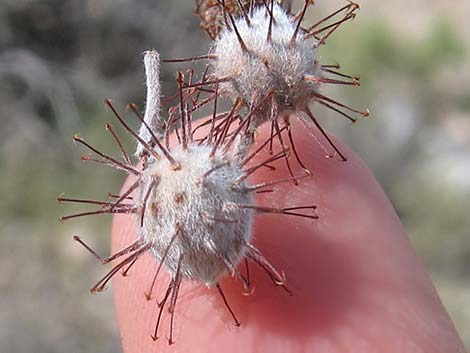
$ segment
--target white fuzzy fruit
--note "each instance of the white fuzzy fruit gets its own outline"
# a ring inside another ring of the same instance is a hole
[[[139,235],[146,242],[153,244],[151,250],[159,262],[161,260],[169,272],[175,277],[179,265],[183,276],[204,283],[209,286],[214,284],[230,270],[235,268],[244,257],[247,247],[251,240],[251,227],[253,211],[229,206],[235,204],[250,204],[252,199],[244,184],[234,185],[235,180],[245,174],[237,163],[228,163],[228,156],[219,152],[211,157],[211,146],[190,144],[185,151],[180,145],[169,151],[179,165],[177,169],[166,159],[157,160],[153,158],[149,162],[148,166],[142,173],[141,182],[135,204],[144,211],[142,227],[139,228]]]
[[[251,107],[255,100],[267,96],[272,90],[280,114],[287,110],[304,111],[311,99],[313,92],[318,90],[320,84],[310,80],[305,80],[305,76],[321,78],[321,67],[316,58],[316,51],[311,42],[304,40],[302,30],[296,32],[297,22],[276,3],[273,8],[273,18],[271,31],[269,36],[271,17],[265,7],[257,7],[249,16],[249,24],[243,16],[235,19],[232,28],[225,28],[213,44],[211,51],[215,59],[212,66],[214,77],[220,80],[229,79],[220,85],[223,92],[232,99],[241,98]]]
[[[255,159],[258,153],[287,127],[280,129],[252,151],[255,131],[249,129],[251,116],[255,116],[256,108],[242,117],[241,104],[235,103],[228,113],[218,114],[215,100],[213,117],[192,129],[192,112],[201,104],[198,100],[199,93],[186,82],[183,74],[179,73],[180,95],[179,113],[175,108],[171,110],[163,132],[157,128],[161,125],[160,114],[159,54],[155,51],[147,51],[144,58],[148,93],[145,113],[143,117],[134,104],[129,105],[142,124],[138,132],[133,130],[115,108],[110,100],[105,100],[105,104],[113,113],[122,126],[133,136],[137,143],[136,156],[141,158],[136,168],[111,125],[106,125],[121,152],[121,159],[110,156],[95,148],[79,136],[75,136],[74,140],[92,151],[99,159],[86,155],[83,160],[97,162],[131,174],[135,182],[118,195],[110,194],[105,201],[59,197],[58,201],[84,203],[98,206],[98,210],[65,216],[61,220],[96,214],[134,214],[138,224],[138,239],[105,259],[100,256],[77,236],[73,237],[104,264],[119,259],[112,269],[90,291],[95,292],[103,291],[110,280],[119,270],[124,276],[144,253],[149,252],[155,257],[156,270],[148,292],[144,292],[148,300],[153,298],[153,290],[160,270],[163,266],[169,273],[168,287],[162,298],[158,300],[159,312],[152,338],[156,340],[163,310],[167,303],[171,317],[168,343],[173,344],[173,321],[178,294],[182,280],[189,279],[217,289],[236,326],[240,326],[240,322],[234,314],[220,285],[220,280],[228,274],[241,280],[246,296],[254,292],[249,277],[248,262],[254,263],[266,272],[274,283],[291,293],[287,287],[285,275],[276,269],[252,243],[252,223],[255,212],[317,219],[315,204],[280,208],[254,204],[254,193],[272,191],[264,188],[299,179],[293,176],[276,180],[267,180],[256,185],[249,185],[246,180],[261,167],[275,168],[270,164],[288,156],[288,149],[283,146],[281,150],[261,162]],[[236,268],[245,259],[246,275]],[[301,99],[299,95],[292,93],[289,99]],[[174,128],[175,138],[171,144],[170,133]],[[198,136],[205,125],[207,135]],[[285,83],[286,87],[295,84],[295,80]],[[269,102],[265,100],[255,106]],[[307,65],[308,60],[300,64]],[[294,48],[303,46],[299,43]]]

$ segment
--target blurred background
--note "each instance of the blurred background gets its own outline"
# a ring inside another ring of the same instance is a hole
[[[80,157],[85,151],[72,143],[71,138],[76,132],[105,151],[116,152],[112,139],[104,130],[104,124],[114,118],[104,110],[103,98],[112,98],[120,110],[128,101],[143,105],[145,93],[141,52],[155,47],[163,58],[190,57],[208,52],[208,37],[199,28],[199,18],[193,16],[194,4],[188,0],[0,0],[0,212],[0,346],[2,352],[120,352],[121,348],[113,315],[111,291],[91,296],[88,289],[107,271],[70,238],[77,233],[104,255],[108,253],[110,218],[106,216],[59,223],[57,217],[84,208],[57,204],[54,199],[60,194],[88,198],[105,198],[107,191],[118,192],[124,176],[111,170],[81,163]],[[336,33],[321,50],[323,63],[341,63],[343,72],[361,75],[361,88],[327,88],[326,93],[355,107],[371,109],[371,117],[352,126],[336,114],[314,107],[326,126],[349,143],[373,170],[395,207],[466,345],[470,349],[470,29],[468,25],[469,0],[362,1],[359,16]],[[342,0],[320,0],[309,11],[305,23],[311,23],[343,5]],[[168,96],[175,92],[174,73],[178,65],[162,64],[163,93]]]

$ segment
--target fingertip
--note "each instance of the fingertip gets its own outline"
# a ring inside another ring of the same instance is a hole
[[[158,263],[150,253],[138,260],[126,277],[116,276],[113,282],[117,316],[125,353],[154,351],[197,352],[233,352],[299,352],[303,351],[320,352],[395,352],[414,347],[424,352],[460,351],[459,339],[437,297],[431,283],[410,245],[399,221],[384,193],[364,163],[349,149],[336,141],[348,158],[347,163],[325,158],[322,150],[313,146],[312,140],[319,138],[297,122],[291,121],[296,143],[303,164],[314,173],[296,185],[291,182],[279,184],[274,192],[257,195],[257,204],[273,207],[283,207],[316,204],[319,220],[281,215],[259,214],[254,223],[254,244],[276,269],[286,273],[286,290],[274,283],[261,267],[250,263],[250,279],[257,289],[250,296],[243,296],[243,286],[230,277],[220,281],[227,301],[241,324],[238,328],[217,290],[187,280],[183,281],[174,317],[174,332],[170,343],[169,331],[171,314],[164,309],[157,339],[152,339],[160,308],[157,304],[167,290],[169,279],[165,271],[160,274],[150,299],[146,298]],[[136,240],[136,222],[131,215],[118,215],[113,220],[113,251],[121,249]],[[266,170],[251,179],[252,184],[286,176],[282,162],[276,171]],[[260,139],[266,138],[269,129],[261,128]],[[266,153],[257,158],[268,158]],[[239,271],[246,271],[242,264]]]

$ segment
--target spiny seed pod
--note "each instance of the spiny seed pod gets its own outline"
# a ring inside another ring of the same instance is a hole
[[[323,84],[359,85],[358,79],[332,71],[329,67],[320,64],[316,50],[344,22],[354,18],[358,5],[352,2],[336,12],[306,29],[301,27],[301,23],[308,7],[314,3],[310,0],[306,0],[302,9],[297,15],[291,15],[275,2],[271,0],[267,6],[254,8],[245,16],[235,18],[232,14],[225,12],[227,20],[226,26],[215,40],[211,51],[213,75],[221,84],[222,91],[233,100],[241,98],[251,108],[260,97],[272,96],[271,103],[263,107],[251,124],[253,130],[262,123],[269,120],[273,123],[282,117],[287,123],[291,112],[303,112],[320,130],[342,160],[348,159],[336,147],[321,127],[318,121],[309,108],[309,104],[314,100],[336,111],[341,107],[349,109],[366,117],[369,112],[359,112],[329,98],[320,93],[320,89]],[[344,11],[344,17],[336,22],[319,28],[328,19]],[[325,77],[325,72],[347,77],[347,81],[339,80]],[[354,122],[356,120],[341,112],[345,116]],[[314,39],[312,44],[309,39]],[[297,158],[302,167],[302,162]]]
[[[238,11],[234,11],[232,2],[216,0],[217,5],[212,2],[211,9],[218,5],[222,15],[217,20],[222,26],[217,32],[208,55],[188,59],[188,60],[209,59],[213,82],[219,82],[221,93],[234,101],[241,100],[243,104],[251,109],[264,99],[269,98],[258,110],[250,123],[250,128],[242,139],[246,140],[245,144],[250,144],[253,139],[250,134],[263,122],[270,121],[274,132],[279,118],[289,124],[289,117],[293,114],[299,116],[303,114],[316,126],[343,161],[348,158],[340,152],[323,129],[309,107],[311,103],[316,102],[338,113],[354,123],[357,119],[354,114],[365,117],[369,115],[368,111],[359,111],[320,93],[322,86],[327,84],[359,86],[359,78],[347,75],[337,71],[340,65],[321,64],[316,50],[344,23],[355,18],[359,5],[351,1],[330,15],[305,28],[301,24],[308,8],[315,1],[305,0],[304,5],[298,14],[291,14],[288,6],[284,6],[273,0],[266,0],[259,3],[251,2],[248,7],[242,2],[238,2]],[[304,166],[295,150],[291,136],[289,136],[292,148],[299,164]],[[212,25],[208,18],[206,26]],[[328,154],[327,158],[335,155]]]
[[[211,53],[216,59],[212,64],[213,75],[222,81],[220,86],[223,93],[235,99],[239,97],[252,106],[257,96],[264,97],[272,93],[280,115],[292,110],[306,110],[313,94],[319,90],[322,75],[320,63],[316,58],[316,48],[303,38],[304,34],[298,29],[292,19],[279,5],[275,4],[272,8],[272,15],[268,17],[266,8],[258,7],[250,14],[248,22],[242,17],[233,21],[231,27],[225,28],[214,42]],[[268,114],[259,115],[261,121],[253,121],[253,124],[259,124],[268,119]],[[307,78],[318,78],[318,82]]]
[[[198,87],[206,84],[204,74],[200,83],[192,84],[193,71],[189,69],[187,82],[183,73],[178,74],[180,108],[172,107],[162,133],[157,133],[156,129],[160,123],[160,86],[158,80],[159,55],[153,50],[145,54],[144,62],[146,70],[148,95],[145,113],[142,117],[136,105],[130,104],[130,108],[142,124],[139,133],[135,132],[117,111],[109,99],[104,102],[121,124],[137,141],[137,156],[141,157],[137,167],[132,164],[129,156],[110,124],[106,125],[121,151],[122,160],[110,156],[96,149],[79,136],[74,136],[75,141],[85,146],[101,158],[83,157],[85,161],[98,162],[126,172],[134,177],[134,183],[119,195],[110,195],[116,199],[101,201],[59,197],[57,201],[84,203],[98,205],[98,210],[60,217],[65,220],[87,215],[129,213],[134,214],[138,221],[138,239],[108,258],[102,258],[78,236],[73,237],[104,264],[118,259],[117,264],[90,291],[97,292],[104,290],[110,279],[120,271],[125,275],[146,251],[152,253],[156,259],[155,274],[146,296],[148,300],[153,298],[153,289],[162,266],[167,270],[171,277],[167,290],[158,302],[160,309],[152,337],[157,340],[161,316],[167,303],[171,317],[168,343],[173,344],[173,318],[182,279],[192,280],[210,287],[216,286],[237,327],[240,323],[231,309],[219,282],[222,277],[230,275],[240,280],[247,295],[254,291],[248,277],[236,269],[242,260],[253,262],[265,270],[273,282],[288,291],[285,276],[272,265],[252,243],[252,221],[255,213],[271,213],[316,219],[316,205],[276,208],[253,204],[253,194],[279,183],[292,181],[294,177],[270,181],[250,186],[246,179],[258,170],[281,158],[286,158],[288,151],[283,148],[264,161],[253,162],[258,152],[285,130],[285,125],[254,151],[237,142],[241,134],[249,127],[249,123],[259,107],[251,110],[244,117],[240,115],[241,105],[237,101],[227,113],[217,114],[217,85],[215,91],[213,117],[192,129],[192,113],[211,100],[201,99]],[[209,132],[196,140],[194,132],[200,128],[210,126]],[[170,142],[170,131],[174,131],[176,142]]]
[[[141,210],[141,226],[139,230],[140,237],[148,242],[153,242],[152,252],[159,261],[164,260],[165,266],[172,274],[176,274],[180,266],[182,276],[204,283],[208,286],[216,284],[221,277],[227,274],[227,270],[233,270],[244,257],[251,240],[251,224],[254,210],[235,206],[252,204],[252,196],[244,181],[235,183],[245,175],[242,166],[221,151],[206,145],[189,144],[186,148],[179,146],[171,150],[172,159],[157,160],[152,157],[147,167],[142,173],[136,199],[137,204]]]

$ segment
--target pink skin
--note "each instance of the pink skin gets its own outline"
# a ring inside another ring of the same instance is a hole
[[[313,173],[311,178],[301,180],[299,187],[290,182],[275,186],[276,192],[257,195],[257,204],[272,207],[284,207],[317,204],[319,220],[274,214],[258,214],[254,223],[254,243],[276,268],[285,272],[292,296],[273,284],[267,275],[254,264],[250,264],[250,274],[256,289],[252,296],[243,296],[241,284],[230,277],[221,282],[228,300],[242,325],[236,328],[216,289],[185,280],[181,288],[175,312],[174,345],[168,346],[169,312],[164,309],[157,342],[151,340],[158,311],[155,298],[161,299],[168,285],[168,276],[163,270],[153,292],[153,299],[147,302],[144,292],[148,291],[157,263],[150,254],[145,254],[129,272],[127,278],[117,274],[113,282],[117,317],[125,353],[160,352],[246,352],[310,352],[314,353],[423,352],[450,353],[465,352],[462,343],[431,282],[411,246],[403,228],[388,199],[368,168],[349,148],[335,140],[336,145],[350,158],[347,162],[327,158],[312,136],[324,141],[313,126],[309,132],[293,116],[291,120],[296,145],[302,160]],[[119,215],[114,218],[112,251],[116,251],[136,240],[136,223],[133,216]],[[249,180],[251,184],[287,177],[283,163],[275,172],[264,168]],[[270,126],[262,126],[256,141],[264,141],[270,134]],[[257,156],[258,162],[266,159],[268,155],[264,151]],[[292,165],[300,173],[296,160],[291,156]]]

